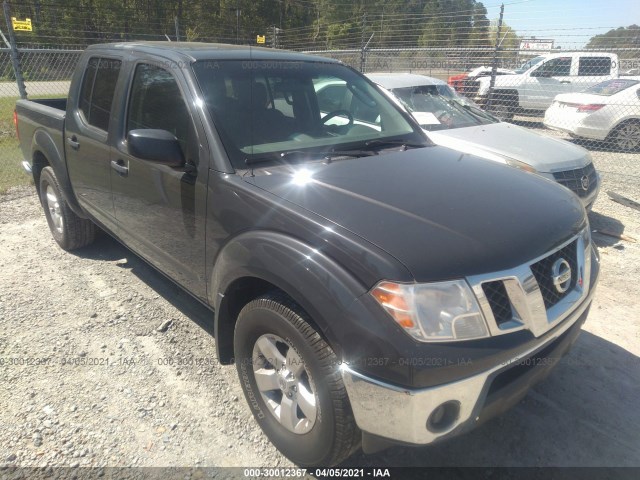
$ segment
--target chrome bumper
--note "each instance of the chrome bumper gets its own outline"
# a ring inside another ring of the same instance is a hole
[[[413,390],[385,383],[358,373],[345,365],[341,367],[343,381],[347,390],[357,425],[363,432],[399,443],[421,445],[432,443],[444,437],[449,437],[470,429],[485,419],[480,417],[491,385],[496,376],[526,360],[547,347],[557,340],[583,317],[591,303],[598,275],[598,267],[596,264],[591,280],[591,287],[589,292],[575,308],[558,324],[551,330],[544,342],[482,373],[451,383],[429,388]],[[434,428],[430,418],[435,411],[443,404],[454,405],[454,415],[444,428]]]

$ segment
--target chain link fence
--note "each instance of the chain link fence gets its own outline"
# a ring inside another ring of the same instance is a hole
[[[592,48],[555,48],[548,46],[539,50],[522,48],[522,43],[505,41],[507,31],[494,26],[481,41],[468,40],[465,47],[452,46],[443,38],[438,40],[439,24],[431,22],[436,40],[425,46],[425,34],[419,32],[412,38],[405,28],[400,47],[388,30],[402,23],[403,19],[384,19],[384,29],[376,30],[376,18],[369,16],[368,23],[356,20],[352,35],[341,40],[339,49],[321,48],[329,43],[317,27],[309,27],[309,32],[315,31],[312,42],[304,29],[271,35],[266,44],[337,59],[365,73],[416,74],[429,78],[411,77],[412,86],[406,76],[402,101],[417,117],[431,119],[423,127],[428,130],[454,128],[462,121],[438,109],[438,91],[424,87],[430,82],[444,82],[458,95],[502,121],[514,123],[546,135],[571,141],[612,160],[623,154],[636,163],[640,158],[640,47]],[[121,32],[92,32],[89,39],[84,28],[82,43],[66,37],[54,47],[55,33],[49,32],[47,47],[18,39],[14,45],[19,67],[18,78],[12,64],[10,42],[5,41],[6,48],[0,48],[0,191],[29,180],[19,168],[21,158],[13,118],[14,103],[20,96],[19,77],[23,77],[26,94],[31,99],[66,96],[73,71],[84,46],[89,43],[121,39],[134,40],[163,38],[157,33],[136,37],[125,30]],[[194,31],[190,25],[180,25],[176,16],[175,33]],[[221,38],[201,36],[197,40],[217,41]],[[12,5],[4,4],[11,14]],[[331,24],[323,30],[331,31]]]
[[[444,48],[406,48],[400,49],[343,50],[308,51],[315,54],[338,59],[366,73],[412,73],[447,82],[458,94],[465,97],[503,121],[538,122],[551,129],[577,140],[598,142],[601,148],[612,152],[637,153],[640,147],[640,72],[638,68],[640,49],[626,48],[599,50],[568,50],[545,52],[538,55],[524,55],[518,50],[466,49]],[[416,96],[424,91],[420,84],[427,80],[414,78]]]

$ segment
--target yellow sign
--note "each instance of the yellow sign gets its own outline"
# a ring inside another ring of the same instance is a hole
[[[26,31],[31,32],[32,30],[32,26],[31,19],[29,18],[24,19],[26,20],[18,20],[14,17],[12,17],[12,23],[14,31]]]
[[[263,35],[257,35],[257,43],[260,44],[265,44],[265,36]]]

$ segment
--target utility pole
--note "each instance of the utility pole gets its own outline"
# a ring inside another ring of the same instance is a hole
[[[486,106],[486,109],[489,110],[491,106],[493,97],[493,92],[495,85],[495,81],[497,73],[498,63],[498,55],[501,43],[501,29],[503,21],[504,8],[504,4],[501,4],[500,13],[498,22],[497,27],[494,52],[491,72],[490,83]]]
[[[176,41],[179,42],[180,42],[179,31],[179,21],[177,16],[175,16],[174,19],[175,31],[176,37]]]
[[[236,14],[236,44],[239,44],[239,22],[241,10],[240,9],[240,0],[236,0],[236,7],[229,7],[230,12],[235,10]]]
[[[240,43],[239,42],[239,27],[240,11],[239,0],[237,0],[236,5],[236,44]]]

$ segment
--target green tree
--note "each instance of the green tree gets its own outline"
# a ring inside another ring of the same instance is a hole
[[[586,45],[587,48],[640,48],[640,26],[635,24],[627,27],[621,27],[610,30],[606,33],[593,36]]]

